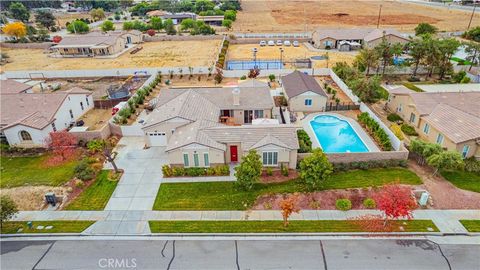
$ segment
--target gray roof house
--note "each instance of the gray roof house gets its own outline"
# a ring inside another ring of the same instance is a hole
[[[244,154],[251,150],[256,150],[261,156],[265,166],[277,167],[283,164],[292,168],[296,166],[298,143],[296,135],[296,127],[289,125],[251,125],[251,119],[262,118],[270,118],[274,104],[267,87],[225,87],[218,88],[166,89],[161,91],[154,111],[150,113],[142,129],[145,134],[146,145],[150,147],[160,146],[165,148],[170,166],[199,167],[206,167],[239,162]],[[228,117],[230,121],[222,121]]]
[[[281,81],[284,93],[287,100],[290,111],[299,112],[305,112],[324,111],[325,109],[328,98],[327,94],[314,77],[300,71],[295,71],[287,75],[281,77]]]

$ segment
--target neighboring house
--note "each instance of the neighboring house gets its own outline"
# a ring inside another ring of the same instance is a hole
[[[480,83],[460,83],[456,84],[416,84],[414,85],[425,92],[476,92],[480,92]]]
[[[1,97],[1,107],[0,124],[1,136],[11,145],[22,147],[43,147],[51,132],[67,128],[74,123],[81,116],[94,107],[93,98],[90,91],[75,87],[67,91],[60,91],[53,93],[44,94],[32,93],[4,93],[2,90]],[[28,87],[18,85],[19,90]]]
[[[16,81],[11,79],[6,79],[8,80],[0,80],[0,93],[3,94],[13,94],[28,93],[32,93],[32,86],[27,84]]]
[[[250,150],[257,150],[261,156],[265,166],[277,167],[281,164],[295,169],[297,157],[298,141],[296,135],[296,127],[288,125],[251,125],[253,119],[271,118],[271,111],[274,105],[267,87],[240,87],[233,88],[214,88],[170,89],[161,91],[158,98],[157,107],[149,116],[144,127],[145,139],[147,146],[164,146],[171,166],[198,167],[204,167],[239,162],[243,156]]]
[[[181,24],[182,21],[186,19],[191,19],[196,20],[197,16],[195,13],[183,12],[185,13],[168,13],[158,16],[158,17],[162,18],[162,20],[172,19],[172,21],[174,25]]]
[[[222,21],[224,20],[224,16],[222,15],[215,15],[211,16],[197,16],[197,20],[200,21],[204,21],[206,24],[220,26],[222,25]]]
[[[446,149],[458,151],[465,158],[473,156],[480,160],[480,92],[467,92],[463,93],[453,92],[430,93],[424,92],[415,92],[402,86],[397,87],[386,87],[389,94],[388,108],[402,117],[406,123],[414,127],[418,133],[420,138],[430,142],[439,144]]]
[[[328,96],[324,89],[319,84],[314,77],[299,71],[295,71],[287,75],[281,77],[282,86],[284,91],[285,97],[287,100],[290,112],[316,112],[325,110]]]
[[[312,43],[314,47],[322,49],[337,49],[341,51],[346,51],[357,50],[363,47],[372,48],[379,44],[384,37],[389,43],[399,43],[406,44],[410,40],[395,29],[318,29],[312,33]]]
[[[141,32],[136,30],[131,30],[129,31],[113,31],[105,33],[99,32],[93,32],[82,35],[65,36],[58,44],[51,47],[55,55],[66,57],[85,57],[106,56],[119,54],[134,44],[140,43],[144,40]]]
[[[466,76],[470,78],[472,83],[480,83],[480,67],[472,67],[469,71],[468,69]]]

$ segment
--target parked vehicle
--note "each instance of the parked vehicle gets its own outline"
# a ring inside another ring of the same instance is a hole
[[[293,40],[293,46],[295,47],[299,47],[299,42],[295,40],[294,42]]]
[[[284,41],[284,46],[291,46],[291,42],[289,40],[285,40],[287,41]]]
[[[275,42],[273,40],[269,40],[271,41],[268,41],[268,46],[275,46]]]
[[[260,41],[259,45],[262,47],[267,45],[267,42],[265,40],[261,40],[263,41]]]
[[[278,46],[282,46],[283,44],[282,40],[277,40],[276,45]]]

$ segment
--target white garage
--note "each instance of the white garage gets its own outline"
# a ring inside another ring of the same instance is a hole
[[[166,146],[167,142],[167,137],[165,132],[148,132],[147,135],[149,139],[150,143],[149,145],[152,146]]]

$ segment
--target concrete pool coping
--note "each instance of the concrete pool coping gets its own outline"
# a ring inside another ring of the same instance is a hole
[[[320,112],[316,113],[311,113],[306,116],[301,120],[303,129],[305,130],[311,139],[312,143],[312,148],[321,148],[320,144],[316,135],[310,123],[314,118],[320,115],[328,115],[336,117],[342,120],[347,121],[365,145],[369,150],[369,152],[381,152],[380,150],[366,132],[360,125],[357,121],[353,119],[336,113],[326,112]]]

